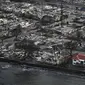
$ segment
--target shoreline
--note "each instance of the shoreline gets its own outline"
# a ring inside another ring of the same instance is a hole
[[[22,65],[26,65],[34,67],[46,68],[49,69],[63,72],[73,74],[84,76],[85,75],[85,71],[83,70],[79,70],[68,68],[62,66],[61,68],[61,66],[53,65],[49,64],[51,65],[43,63],[28,63],[24,61],[19,61],[5,58],[0,58],[0,62],[2,62],[13,63]]]

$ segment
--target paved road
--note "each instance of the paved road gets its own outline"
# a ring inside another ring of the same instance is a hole
[[[23,67],[11,65],[7,63],[1,63],[0,61],[0,85],[85,85],[85,77],[76,75],[72,75],[68,74],[55,71],[50,70],[50,71],[46,69],[36,68],[28,67],[28,69],[27,69]]]

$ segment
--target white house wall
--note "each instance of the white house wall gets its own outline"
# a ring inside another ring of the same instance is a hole
[[[83,64],[85,64],[85,60],[79,59],[81,60],[74,60],[73,58],[72,63],[72,65],[76,65],[76,63],[79,63],[80,65],[81,61],[83,61]]]

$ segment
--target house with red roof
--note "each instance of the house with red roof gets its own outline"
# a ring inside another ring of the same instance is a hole
[[[77,53],[78,54],[74,54],[72,57],[72,65],[79,66],[85,66],[85,54]]]

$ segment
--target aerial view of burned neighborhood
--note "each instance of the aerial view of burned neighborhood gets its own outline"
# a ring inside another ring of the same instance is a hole
[[[0,85],[85,85],[85,80],[84,82],[85,76],[85,0],[0,0]]]

